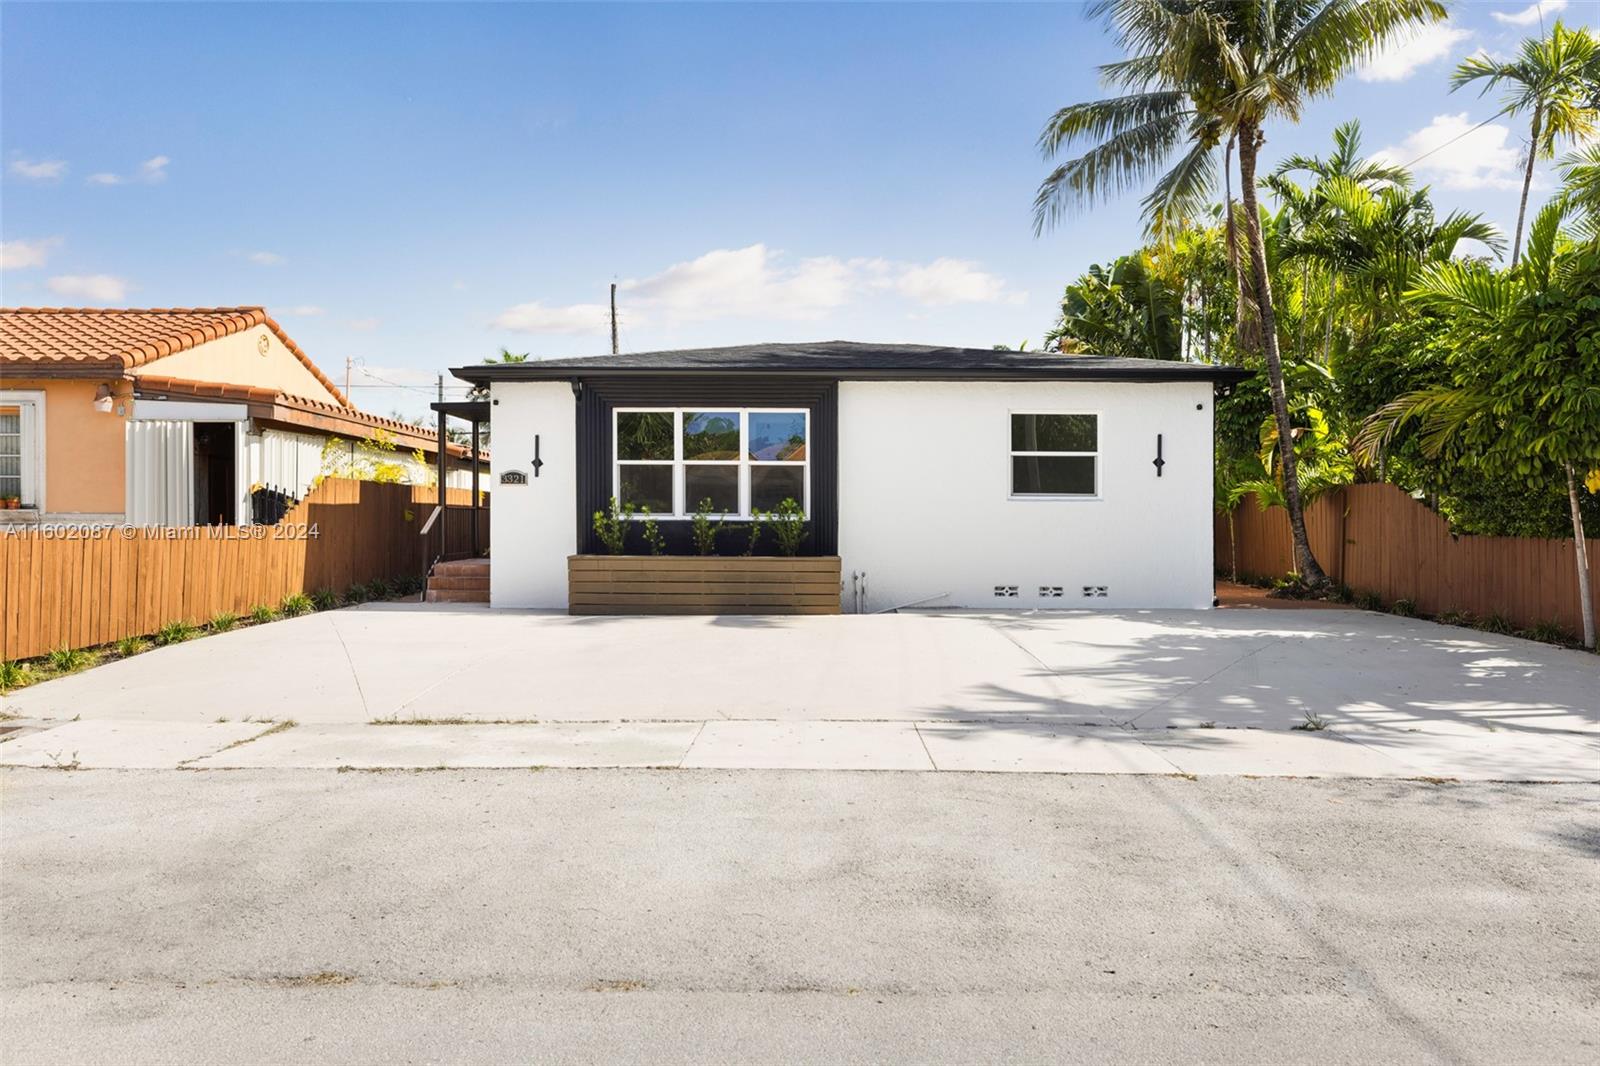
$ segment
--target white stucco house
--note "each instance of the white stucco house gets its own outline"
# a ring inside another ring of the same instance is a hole
[[[671,555],[691,555],[690,522],[700,500],[730,528],[790,497],[802,505],[809,525],[802,555],[839,558],[840,609],[871,612],[905,605],[971,608],[1120,607],[1206,608],[1212,605],[1213,399],[1251,372],[1227,366],[925,346],[829,342],[672,351],[460,367],[455,376],[487,387],[494,438],[491,602],[502,607],[568,608],[570,557],[601,553],[592,518],[613,497],[654,514]],[[719,554],[743,555],[746,541],[735,532],[716,547]]]

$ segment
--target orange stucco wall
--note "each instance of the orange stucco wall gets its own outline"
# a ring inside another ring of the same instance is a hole
[[[125,423],[132,410],[125,383],[89,380],[20,380],[7,375],[0,382],[0,390],[41,390],[45,393],[44,414],[45,443],[44,504],[49,513],[121,514],[125,509]],[[108,383],[119,395],[111,413],[97,412],[92,405],[98,387]]]
[[[154,360],[131,369],[133,376],[146,375],[269,388],[293,395],[328,403],[337,403],[336,399],[270,330],[261,326],[199,345],[193,348]]]

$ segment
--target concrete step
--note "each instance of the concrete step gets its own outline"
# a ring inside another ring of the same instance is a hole
[[[430,588],[425,595],[425,602],[434,603],[490,603],[489,589],[444,589]]]
[[[486,574],[481,576],[435,576],[428,579],[427,585],[428,589],[477,590],[488,590],[490,586],[489,578]]]

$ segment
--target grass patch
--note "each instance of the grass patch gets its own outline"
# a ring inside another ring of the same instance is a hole
[[[208,624],[208,629],[213,633],[220,633],[227,632],[235,628],[239,623],[239,616],[229,612],[222,612],[212,618]]]
[[[270,606],[266,605],[257,605],[251,610],[250,615],[251,621],[256,624],[263,624],[276,620],[277,616],[277,612]]]
[[[1306,712],[1303,717],[1303,721],[1291,728],[1295,730],[1312,732],[1323,731],[1329,728],[1331,723],[1326,719],[1312,712]]]
[[[314,591],[310,597],[310,604],[316,611],[325,611],[335,609],[340,606],[339,597],[330,589],[325,588]]]
[[[313,599],[303,593],[294,593],[284,598],[279,607],[280,613],[285,617],[297,617],[311,612],[315,607]]]
[[[160,646],[168,646],[187,641],[197,635],[197,628],[185,620],[178,620],[163,625],[154,636],[154,642]]]
[[[147,650],[150,646],[149,642],[138,636],[130,636],[118,640],[114,645],[116,653],[119,658],[130,658]]]
[[[0,691],[9,691],[13,689],[25,687],[33,681],[33,670],[28,664],[23,662],[5,661],[0,663]]]
[[[45,659],[50,667],[57,675],[77,672],[91,664],[95,657],[88,650],[64,647],[49,652]]]

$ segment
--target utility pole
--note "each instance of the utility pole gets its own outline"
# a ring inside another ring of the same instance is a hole
[[[619,354],[618,330],[616,304],[617,285],[614,281],[610,286],[610,316],[611,350],[613,355]]]
[[[351,379],[352,363],[353,361],[351,356],[347,355],[345,359],[344,393],[347,401],[349,399]]]

